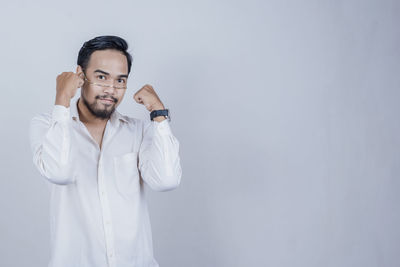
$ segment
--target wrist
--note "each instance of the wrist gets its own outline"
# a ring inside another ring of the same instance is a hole
[[[60,105],[64,106],[68,108],[70,105],[70,97],[63,95],[56,95],[55,105]]]
[[[169,121],[170,121],[170,114],[169,109],[163,108],[165,109],[156,109],[151,112],[150,113],[150,119],[156,121],[160,122],[166,119]]]
[[[154,106],[150,112],[154,111],[155,110],[161,110],[165,109],[164,105],[163,104],[159,104],[159,105]]]
[[[153,120],[153,121],[160,122],[164,120],[166,120],[165,116],[156,116],[158,117],[154,117]]]

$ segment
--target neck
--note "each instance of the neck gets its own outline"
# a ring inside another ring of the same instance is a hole
[[[78,101],[77,110],[78,108],[79,118],[81,122],[88,124],[95,126],[99,126],[100,127],[106,125],[108,119],[105,119],[99,118],[93,115],[82,101],[81,96]]]

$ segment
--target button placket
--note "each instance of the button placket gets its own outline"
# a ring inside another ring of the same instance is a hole
[[[113,242],[114,242],[113,237],[113,233],[112,229],[111,218],[109,210],[109,206],[107,194],[105,192],[105,183],[103,174],[102,153],[100,153],[100,155],[98,167],[98,186],[99,192],[101,192],[100,196],[100,200],[102,209],[103,219],[103,224],[105,231],[106,250],[107,252],[110,264],[111,267],[115,265],[114,264],[112,260],[114,257],[113,258],[114,253]]]

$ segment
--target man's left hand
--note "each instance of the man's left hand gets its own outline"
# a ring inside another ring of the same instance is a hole
[[[158,110],[165,109],[164,105],[163,104],[156,93],[151,85],[147,84],[135,93],[133,97],[136,102],[145,106],[148,111]]]

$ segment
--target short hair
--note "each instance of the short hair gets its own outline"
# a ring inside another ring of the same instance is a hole
[[[107,35],[103,36],[99,36],[85,42],[81,48],[78,55],[77,64],[81,66],[83,70],[87,70],[86,69],[89,63],[90,57],[92,53],[98,50],[114,49],[122,52],[126,56],[128,65],[128,74],[130,73],[131,69],[132,62],[132,58],[131,54],[127,51],[128,47],[128,43],[122,38],[117,36]]]

